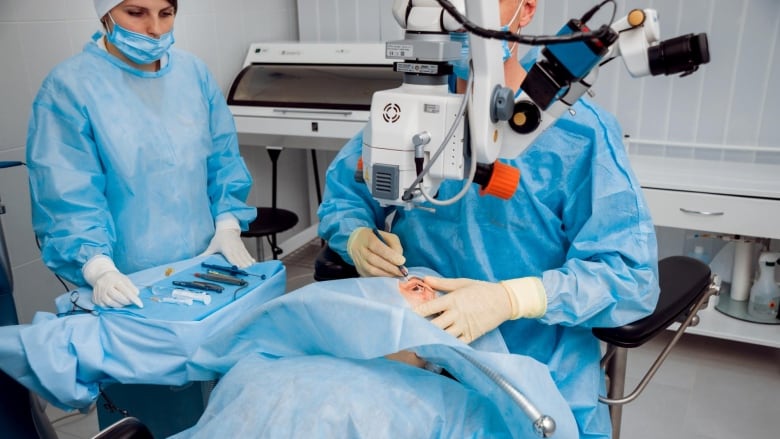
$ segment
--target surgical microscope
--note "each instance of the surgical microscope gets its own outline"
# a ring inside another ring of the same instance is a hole
[[[369,123],[364,131],[362,156],[355,178],[367,185],[373,197],[383,206],[432,209],[422,204],[444,205],[453,203],[463,196],[472,182],[480,185],[480,193],[507,199],[514,193],[520,178],[519,171],[496,159],[517,157],[543,132],[567,111],[574,113],[572,105],[595,84],[600,66],[619,57],[632,76],[691,74],[702,64],[709,62],[707,34],[689,34],[661,41],[657,11],[650,9],[634,9],[622,18],[592,31],[588,23],[607,2],[616,8],[615,0],[602,1],[580,17],[569,20],[555,36],[529,36],[494,30],[500,27],[497,1],[467,0],[395,0],[393,7],[394,18],[405,31],[404,39],[386,43],[386,58],[395,59],[394,69],[404,74],[402,85],[398,88],[376,92],[371,102]],[[543,46],[538,57],[520,87],[522,94],[505,87],[501,47],[501,39],[521,44]],[[449,32],[469,31],[471,69],[466,94],[450,92],[448,80],[453,68],[448,62],[460,58],[460,43],[450,40]],[[444,180],[466,180],[462,191],[449,200],[436,199],[437,189]]]
[[[594,84],[601,66],[617,58],[621,58],[631,76],[690,74],[709,61],[707,34],[689,34],[661,41],[657,11],[650,9],[633,9],[625,17],[615,20],[616,0],[603,0],[578,18],[571,19],[553,36],[529,36],[494,30],[500,27],[498,1],[470,0],[394,0],[393,15],[405,32],[404,39],[386,43],[386,57],[394,60],[394,70],[403,73],[403,83],[398,88],[376,92],[372,97],[369,120],[363,135],[363,150],[354,179],[366,184],[372,196],[382,206],[435,210],[435,206],[454,203],[468,191],[472,182],[480,186],[480,194],[510,199],[519,184],[520,172],[497,159],[517,157],[540,135],[567,111],[576,117],[573,106]],[[505,86],[501,40],[543,47],[522,83],[518,94]],[[535,432],[541,437],[550,437],[555,431],[555,420],[544,414],[500,376],[489,370],[482,371],[511,396],[532,422]],[[460,59],[461,45],[450,38],[450,32],[469,32],[470,72],[465,94],[450,91],[449,78],[453,71],[450,61]],[[444,180],[466,181],[461,191],[448,200],[437,199],[438,188]],[[610,22],[592,31],[588,23],[609,2],[614,8]]]

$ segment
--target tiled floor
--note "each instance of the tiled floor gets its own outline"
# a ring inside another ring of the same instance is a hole
[[[639,399],[625,406],[623,416],[622,439],[675,439],[679,438],[702,439],[765,438],[777,437],[780,414],[780,350],[687,334],[671,354]],[[295,289],[313,281],[312,274],[313,259],[319,250],[319,241],[314,242],[284,257],[288,278],[288,290]],[[626,386],[627,390],[637,383],[672,334],[667,333],[639,348],[630,351]],[[79,414],[56,422],[55,427],[61,439],[90,439],[98,430],[96,412],[85,415]],[[50,407],[47,411],[51,419],[56,419],[66,414]]]

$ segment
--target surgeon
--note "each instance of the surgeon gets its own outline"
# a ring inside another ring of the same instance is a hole
[[[33,228],[41,244],[42,259],[50,269],[74,284],[93,286],[93,302],[104,307],[142,306],[138,290],[125,274],[202,254],[221,253],[232,264],[243,268],[254,262],[240,238],[240,232],[254,219],[256,210],[245,204],[252,180],[239,151],[234,123],[221,91],[204,63],[193,55],[173,48],[177,0],[94,0],[94,5],[105,32],[95,34],[80,53],[57,65],[44,80],[32,106],[27,142]]]
[[[654,226],[621,139],[621,130],[614,117],[589,100],[582,99],[518,156],[504,162],[521,169],[521,181],[510,201],[481,195],[475,184],[462,200],[450,206],[396,211],[381,207],[371,196],[365,184],[355,182],[354,176],[362,145],[362,132],[348,142],[328,168],[324,201],[319,209],[319,235],[363,276],[399,276],[398,265],[430,267],[444,277],[425,277],[427,285],[446,294],[414,308],[419,315],[432,318],[432,324],[468,343],[498,326],[510,350],[545,363],[577,420],[581,438],[605,438],[612,434],[607,407],[597,401],[599,393],[605,391],[604,376],[599,366],[600,344],[590,331],[594,327],[614,327],[633,322],[651,313],[658,299],[657,247]],[[533,19],[538,0],[498,0],[502,24],[517,33]],[[527,72],[518,59],[516,45],[504,45],[506,85],[521,94],[519,87]],[[440,199],[449,199],[459,192],[464,182],[444,182],[439,189]],[[372,233],[372,228],[383,228],[392,213],[389,232],[381,232],[387,246]],[[458,78],[459,89],[463,90],[464,78]],[[454,69],[465,76],[468,69]]]

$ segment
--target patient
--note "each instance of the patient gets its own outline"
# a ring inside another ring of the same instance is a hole
[[[194,439],[218,437],[295,437],[382,438],[409,437],[432,438],[469,437],[509,438],[534,437],[533,425],[520,406],[462,354],[466,353],[483,367],[500,374],[541,411],[555,418],[560,438],[577,437],[573,415],[553,383],[548,369],[533,359],[509,354],[499,332],[494,330],[467,346],[414,313],[412,307],[435,298],[438,293],[421,279],[435,272],[414,266],[414,277],[407,281],[386,277],[364,277],[313,283],[270,301],[244,319],[232,322],[238,329],[230,332],[237,347],[232,349],[220,333],[202,342],[196,360],[197,366],[225,372],[210,396],[206,410],[196,425],[176,435],[176,439]],[[422,358],[448,372],[435,374]]]
[[[417,277],[411,277],[409,281],[399,281],[399,290],[401,294],[413,309],[416,306],[431,300],[436,297],[438,293],[429,286],[421,279]],[[384,356],[388,359],[398,361],[417,367],[424,368],[427,363],[413,352],[409,351],[401,351],[396,353]]]
[[[409,281],[405,281],[399,282],[399,289],[401,294],[413,308],[418,305],[426,302],[436,297],[437,293],[421,279],[417,277],[411,277]]]

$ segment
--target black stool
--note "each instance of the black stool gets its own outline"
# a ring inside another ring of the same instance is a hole
[[[314,279],[317,281],[324,281],[359,277],[356,268],[352,265],[347,263],[339,254],[334,251],[326,244],[318,255],[315,261],[314,272]]]
[[[257,217],[254,221],[250,223],[247,230],[241,233],[241,237],[251,237],[256,238],[257,257],[259,262],[265,260],[263,245],[261,237],[266,237],[272,252],[272,258],[276,260],[283,251],[277,244],[276,234],[286,231],[294,227],[298,222],[298,216],[292,211],[277,208],[277,162],[282,149],[281,147],[266,147],[267,151],[272,163],[272,207],[257,207]]]

